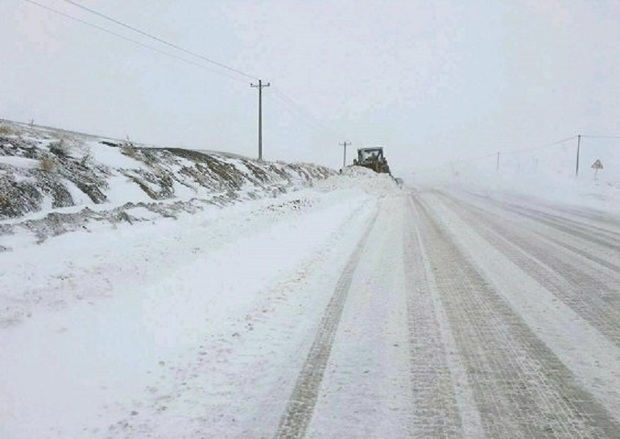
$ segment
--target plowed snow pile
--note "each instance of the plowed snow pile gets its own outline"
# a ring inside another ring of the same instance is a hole
[[[384,195],[399,190],[393,178],[387,174],[378,174],[373,171],[363,167],[355,166],[350,166],[343,169],[342,173],[338,177],[332,178],[317,182],[315,185],[316,188],[324,190],[349,189],[354,189],[361,190],[370,195]]]

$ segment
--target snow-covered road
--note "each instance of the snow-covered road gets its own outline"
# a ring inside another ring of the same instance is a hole
[[[401,438],[519,438],[620,437],[620,218],[609,214],[558,207],[522,198],[496,199],[467,193],[403,190],[382,183],[382,189],[308,190],[164,222],[58,237],[46,243],[0,254],[0,323],[0,438],[197,438],[226,437]]]
[[[601,225],[595,220],[557,212],[545,206],[520,205],[502,201],[454,197],[438,193],[413,194],[413,201],[429,287],[440,298],[435,304],[446,318],[454,344],[449,350],[456,354],[454,369],[464,371],[463,386],[455,386],[454,396],[460,409],[461,424],[448,425],[447,436],[462,437],[461,428],[469,432],[471,437],[619,437],[620,428],[620,349],[613,336],[620,328],[617,316],[620,308],[618,300],[619,273],[609,269],[619,258],[606,258],[606,266],[596,263],[584,256],[607,250],[588,239],[574,239],[573,228],[597,233]],[[551,226],[529,215],[533,211],[572,223],[571,228],[563,229]],[[579,253],[558,245],[556,241],[572,243]],[[605,226],[606,233],[617,236],[618,230]],[[475,409],[466,414],[463,409],[471,408],[467,400],[475,402]]]

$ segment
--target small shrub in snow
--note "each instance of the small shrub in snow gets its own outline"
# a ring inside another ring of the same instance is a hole
[[[72,147],[70,141],[64,138],[62,138],[56,142],[51,143],[48,150],[57,156],[62,157],[67,157],[69,154]]]
[[[14,134],[13,130],[10,126],[6,125],[0,125],[0,135],[2,135],[6,136]]]
[[[138,153],[137,149],[133,143],[132,140],[131,142],[128,136],[126,140],[120,145],[121,153],[127,156],[132,158],[136,158],[138,157]]]
[[[49,172],[53,172],[56,168],[56,164],[54,158],[48,155],[44,155],[41,159],[39,163],[39,166],[41,170]]]
[[[93,157],[91,153],[89,152],[87,152],[80,160],[80,164],[83,166],[87,167],[92,163]]]

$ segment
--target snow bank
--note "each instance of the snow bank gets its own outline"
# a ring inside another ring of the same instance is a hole
[[[170,148],[157,150],[129,145],[112,146],[109,139],[82,138],[83,143],[60,144],[53,130],[28,129],[20,136],[12,134],[1,139],[0,158],[0,206],[0,335],[0,437],[22,438],[41,437],[190,437],[212,433],[214,437],[257,435],[240,429],[239,425],[254,425],[254,419],[269,433],[286,403],[289,387],[271,382],[274,370],[304,358],[295,350],[284,349],[285,344],[307,348],[309,327],[319,321],[350,255],[374,215],[378,198],[402,192],[391,178],[362,168],[346,168],[341,175],[317,166],[259,162],[238,157]],[[265,417],[265,407],[255,402],[271,398],[280,405]],[[42,157],[53,157],[54,170],[39,169]],[[297,368],[292,368],[283,378],[293,384]],[[277,351],[264,352],[264,345]]]
[[[32,246],[16,241],[12,252],[0,252],[0,410],[0,437],[22,438],[43,437],[192,437],[201,435],[249,437],[256,434],[238,432],[240,418],[265,418],[265,408],[256,402],[272,396],[279,405],[287,403],[288,387],[275,386],[281,394],[274,397],[273,370],[303,357],[282,349],[283,340],[290,339],[291,346],[305,345],[308,322],[318,322],[342,270],[374,212],[375,196],[368,195],[386,182],[385,178],[362,172],[332,177],[324,188],[311,188],[227,205],[204,204],[202,209],[175,212],[176,221],[154,213],[155,209],[174,208],[163,203],[135,204],[118,211],[114,230],[108,220],[92,220],[76,230]],[[297,373],[294,367],[284,377],[292,383]],[[276,423],[281,406],[269,414]],[[281,351],[264,352],[265,345]],[[22,234],[6,235],[18,241]],[[90,211],[92,218],[103,212]],[[57,226],[69,224],[63,219]],[[193,205],[176,201],[186,207]]]
[[[125,210],[139,206],[163,217],[177,216],[180,212],[194,212],[210,205],[222,206],[298,190],[336,173],[330,169],[310,164],[271,163],[218,153],[207,153],[177,148],[151,148],[128,142],[107,139],[45,128],[26,126],[14,123],[0,132],[0,251],[14,248],[15,243],[25,241],[12,235],[29,233],[32,241],[40,243],[49,237],[77,230],[90,230],[94,222],[115,224],[121,221],[133,222],[153,219],[151,215],[135,217]]]
[[[393,178],[387,174],[379,174],[366,168],[358,166],[350,166],[344,168],[341,174],[333,176],[322,181],[316,183],[315,187],[321,190],[336,190],[353,189],[362,191],[367,194],[372,195],[383,195],[400,193],[400,189]]]

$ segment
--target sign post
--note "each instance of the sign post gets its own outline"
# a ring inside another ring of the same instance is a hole
[[[592,164],[591,168],[595,170],[595,174],[594,178],[596,181],[597,177],[597,174],[599,170],[605,168],[599,158]]]

